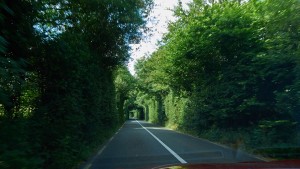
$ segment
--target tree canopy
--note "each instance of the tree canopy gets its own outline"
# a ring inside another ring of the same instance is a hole
[[[121,74],[117,70],[126,64],[129,57],[129,44],[140,40],[142,34],[145,29],[146,18],[152,7],[152,0],[83,0],[75,1],[57,0],[53,1],[27,0],[5,0],[0,3],[1,11],[0,20],[1,27],[0,50],[0,168],[53,168],[68,169],[76,167],[80,162],[85,160],[102,143],[124,122],[124,113],[116,106],[120,101],[117,96],[122,95],[127,89],[121,87],[115,74]]]
[[[244,134],[245,141],[250,147],[258,144],[264,146],[273,146],[279,144],[295,143],[297,138],[296,131],[300,121],[299,116],[299,39],[300,17],[299,13],[300,1],[294,0],[282,1],[278,0],[224,1],[210,3],[200,0],[194,0],[186,11],[180,4],[174,11],[178,21],[169,24],[169,33],[165,34],[161,47],[148,58],[140,60],[136,68],[138,82],[141,86],[140,91],[139,103],[145,107],[145,112],[149,113],[150,121],[168,125],[174,128],[214,139],[222,129],[226,134],[233,130],[237,138],[239,133]],[[217,141],[227,141],[234,138],[223,133]],[[286,134],[285,129],[289,129],[292,133]]]

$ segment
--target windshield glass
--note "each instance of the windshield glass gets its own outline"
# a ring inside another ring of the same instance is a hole
[[[91,169],[150,168],[167,165],[179,165],[217,163],[264,162],[286,160],[299,160],[300,153],[300,0],[294,0],[161,0],[82,0],[78,1],[62,0],[22,0],[18,1],[4,0],[0,5],[1,12],[0,61],[0,168],[11,169],[69,169],[74,168]]]

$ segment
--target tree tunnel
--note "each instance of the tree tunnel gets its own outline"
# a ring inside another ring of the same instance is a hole
[[[125,113],[126,118],[124,119],[131,119],[146,120],[145,116],[144,107],[141,106],[136,104],[132,104],[128,105],[126,110]]]

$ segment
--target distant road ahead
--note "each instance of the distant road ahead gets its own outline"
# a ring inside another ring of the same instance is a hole
[[[199,139],[194,137],[169,130],[147,122],[134,120],[128,120],[123,126],[108,143],[83,169],[137,169],[150,168],[158,166],[170,164],[191,163],[223,163],[234,162],[257,161],[261,160],[240,151],[237,152],[227,147],[215,144],[203,139]]]

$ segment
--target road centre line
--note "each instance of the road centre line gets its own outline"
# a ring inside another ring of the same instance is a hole
[[[138,121],[136,119],[137,124],[138,122],[142,127],[144,129],[152,136],[165,148],[179,161],[183,164],[188,163],[176,153],[170,148],[165,144],[157,137],[151,132],[146,128]]]

